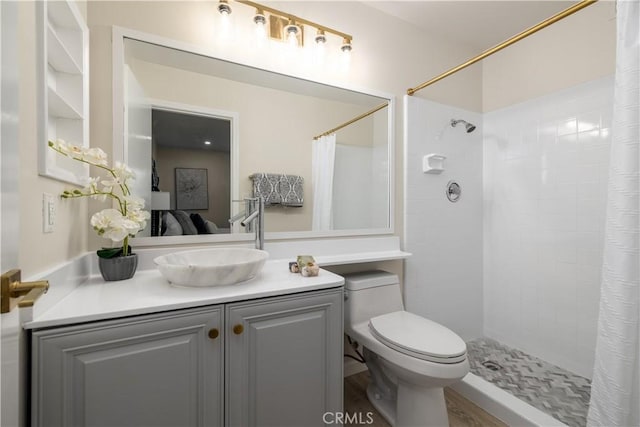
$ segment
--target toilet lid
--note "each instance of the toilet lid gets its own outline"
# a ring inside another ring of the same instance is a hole
[[[466,344],[457,334],[442,325],[406,311],[397,311],[372,318],[369,322],[369,328],[375,337],[386,345],[408,355],[437,363],[458,363],[466,359]]]

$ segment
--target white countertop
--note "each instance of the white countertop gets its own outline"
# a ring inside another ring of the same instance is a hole
[[[236,285],[200,288],[177,287],[168,283],[156,269],[138,271],[132,279],[114,282],[106,282],[99,276],[93,276],[48,310],[22,326],[26,329],[32,329],[81,323],[179,309],[224,303],[324,289],[340,286],[345,282],[342,277],[322,269],[317,277],[306,277],[288,272],[288,262],[284,260],[274,260],[266,263],[262,271],[253,279]]]
[[[361,263],[404,259],[408,258],[411,254],[410,253],[398,250],[392,250],[388,251],[381,251],[361,252],[350,254],[324,255],[316,256],[314,258],[320,267]]]
[[[316,278],[307,278],[288,272],[288,262],[295,260],[298,254],[312,254],[320,266],[375,262],[379,261],[405,259],[412,254],[400,250],[399,236],[361,236],[363,237],[335,238],[266,242],[265,247],[271,257],[258,277],[244,283],[229,286],[206,288],[181,288],[170,285],[159,273],[153,260],[159,256],[182,250],[203,249],[207,247],[251,247],[250,241],[233,244],[227,242],[221,245],[150,247],[136,250],[139,259],[138,270],[131,280],[116,282],[104,282],[98,272],[96,252],[88,252],[79,257],[43,273],[27,278],[28,281],[48,280],[51,286],[48,293],[41,297],[34,306],[20,309],[20,321],[25,329],[44,328],[194,307],[316,290],[340,286],[344,283],[341,277],[322,269]]]

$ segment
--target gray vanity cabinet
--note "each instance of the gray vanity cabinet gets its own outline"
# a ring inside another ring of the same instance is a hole
[[[343,321],[343,294],[341,289],[303,294],[296,296],[229,304],[226,311],[227,336],[226,341],[226,419],[229,426],[323,426],[323,413],[342,411],[343,375],[342,367]]]
[[[220,426],[223,419],[223,307],[218,306],[201,309],[194,309],[37,331],[33,333],[32,400],[32,426]]]
[[[31,426],[38,426],[257,426],[323,426],[323,413],[342,411],[342,321],[343,299],[342,288],[337,288],[228,304],[39,330],[32,332]]]

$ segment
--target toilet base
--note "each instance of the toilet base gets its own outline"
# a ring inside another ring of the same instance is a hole
[[[396,400],[394,399],[386,398],[380,395],[373,384],[369,384],[366,391],[367,397],[369,401],[372,405],[388,423],[392,426],[396,426]]]
[[[389,424],[395,427],[445,427],[449,425],[446,403],[443,389],[434,388],[417,390],[409,384],[398,385],[398,389],[397,400],[386,398],[378,393],[374,385],[370,384],[366,391],[368,399],[372,405]]]
[[[366,391],[368,399],[372,405],[385,419],[391,425],[395,427],[397,392],[397,385],[387,377],[383,372],[378,355],[372,352],[367,347],[363,347],[364,355],[371,379]]]
[[[403,383],[398,383],[398,391],[396,417],[396,423],[393,425],[397,427],[413,426],[436,427],[445,427],[449,426],[448,417],[444,395],[444,390],[441,388],[431,388],[417,387],[411,384]]]
[[[394,381],[388,376],[393,372],[385,372],[384,363],[377,355],[364,346],[364,355],[372,379],[367,389],[367,396],[371,404],[385,419],[388,423],[395,427],[408,427],[412,426],[427,427],[448,427],[448,417],[443,387],[431,387],[409,383],[399,378],[397,374],[406,371],[395,369]]]

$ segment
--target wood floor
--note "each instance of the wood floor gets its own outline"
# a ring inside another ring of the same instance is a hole
[[[369,375],[368,370],[345,378],[344,384],[344,411],[349,414],[363,414],[359,423],[344,425],[368,425],[374,427],[391,427],[386,421],[373,407],[368,400],[366,394],[366,388],[369,382]],[[450,427],[506,427],[508,426],[451,389],[445,388],[445,395]],[[367,424],[368,419],[366,415],[368,412],[373,413],[373,424]]]

